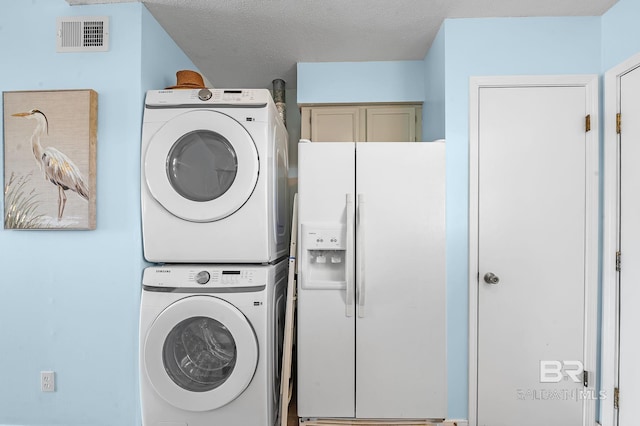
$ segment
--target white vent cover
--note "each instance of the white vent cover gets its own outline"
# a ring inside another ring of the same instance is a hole
[[[109,47],[109,17],[57,17],[57,52],[94,52],[107,51]]]

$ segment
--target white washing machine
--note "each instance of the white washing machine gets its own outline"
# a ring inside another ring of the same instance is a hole
[[[228,265],[178,265],[150,267],[144,270],[140,325],[140,383],[143,426],[272,426],[277,422],[287,274],[288,260],[283,260],[277,264],[248,266]]]
[[[152,90],[146,94],[142,132],[141,199],[144,256],[148,261],[159,263],[268,263],[287,255],[289,233],[287,201],[288,135],[269,91],[265,89],[223,90],[219,89],[188,90]]]

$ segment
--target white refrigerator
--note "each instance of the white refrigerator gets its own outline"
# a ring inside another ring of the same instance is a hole
[[[298,227],[297,404],[299,417],[310,418],[407,419],[444,419],[447,411],[446,369],[445,184],[445,142],[322,143],[301,141],[298,147]]]

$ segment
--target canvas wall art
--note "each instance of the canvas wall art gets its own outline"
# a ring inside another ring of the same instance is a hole
[[[97,132],[97,93],[92,90],[62,90],[58,91],[16,91],[3,93],[4,152],[4,229],[48,229],[91,230],[96,228],[96,154]]]

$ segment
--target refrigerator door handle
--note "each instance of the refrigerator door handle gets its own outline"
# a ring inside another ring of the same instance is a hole
[[[355,291],[354,284],[354,260],[353,256],[354,252],[354,235],[355,231],[354,227],[355,213],[353,194],[346,194],[346,244],[345,275],[346,273],[346,309],[345,313],[346,317],[352,317],[354,314],[354,295]]]
[[[357,207],[358,211],[357,228],[356,269],[357,290],[358,306],[358,317],[363,318],[365,315],[365,304],[364,285],[365,281],[364,266],[364,262],[365,252],[364,254],[365,240],[364,228],[365,220],[365,198],[364,194],[358,194],[358,203]]]

